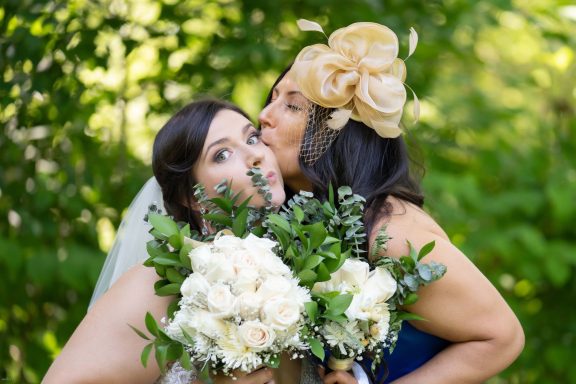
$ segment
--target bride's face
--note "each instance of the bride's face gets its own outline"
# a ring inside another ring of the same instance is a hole
[[[274,153],[261,140],[260,133],[249,120],[235,111],[224,109],[217,113],[209,128],[202,152],[194,167],[193,173],[196,180],[205,186],[206,192],[209,197],[215,197],[217,194],[213,187],[225,179],[232,183],[232,189],[235,193],[242,192],[241,201],[252,195],[251,206],[264,206],[264,199],[258,193],[247,173],[251,168],[256,167],[260,168],[264,176],[268,179],[273,205],[278,206],[284,202],[285,195],[282,176]]]
[[[308,113],[311,103],[302,95],[298,86],[290,77],[290,72],[273,88],[271,102],[262,111],[259,116],[262,132],[262,138],[265,144],[269,146],[277,157],[284,180],[289,185],[300,182],[303,177],[298,162],[299,150],[307,123]]]

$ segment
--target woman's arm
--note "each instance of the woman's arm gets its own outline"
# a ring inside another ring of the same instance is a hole
[[[140,359],[141,351],[149,341],[142,339],[127,325],[129,324],[143,331],[147,330],[144,321],[146,312],[150,312],[157,321],[166,315],[166,310],[173,297],[156,297],[153,287],[158,278],[154,269],[138,265],[127,272],[99,299],[87,314],[64,347],[62,351],[49,369],[43,380],[43,384],[60,383],[86,384],[91,383],[154,383],[161,374],[153,353],[151,354],[146,369],[142,365]],[[273,373],[271,369],[262,369],[233,381],[230,377],[221,376],[213,378],[214,383],[261,384],[271,381]]]
[[[425,262],[435,261],[443,264],[448,268],[444,277],[419,291],[420,301],[406,309],[423,317],[427,320],[411,322],[416,328],[450,341],[453,343],[417,370],[395,381],[394,384],[425,383],[429,384],[438,383],[480,383],[495,375],[510,365],[522,351],[524,344],[524,336],[522,328],[517,318],[497,290],[463,253],[452,244],[439,226],[421,210],[411,205],[395,202],[394,211],[402,214],[394,214],[381,222],[377,227],[386,224],[388,234],[392,237],[384,254],[395,258],[409,253],[408,240],[418,249],[431,241],[435,241],[434,250],[424,258]],[[375,231],[371,237],[375,238]]]
[[[161,375],[152,353],[146,369],[140,363],[140,354],[148,342],[136,334],[128,325],[131,325],[141,330],[146,331],[144,320],[146,312],[150,312],[157,321],[165,316],[167,307],[173,297],[160,297],[155,295],[153,286],[158,277],[153,269],[137,265],[124,274],[95,304],[86,315],[44,377],[43,383],[123,383],[152,383]]]

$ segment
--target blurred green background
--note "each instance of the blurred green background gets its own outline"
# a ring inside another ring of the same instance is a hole
[[[412,126],[409,105],[406,118],[410,141],[417,141],[426,165],[427,208],[466,253],[492,281],[520,317],[526,333],[526,348],[516,363],[489,383],[576,383],[576,311],[573,304],[576,297],[576,116],[576,7],[573,1],[519,0],[477,1],[473,0],[253,1],[145,0],[57,1],[4,0],[0,2],[0,259],[0,381],[37,384],[86,311],[91,293],[123,212],[150,174],[150,154],[153,137],[170,115],[201,93],[226,98],[244,107],[255,120],[271,82],[305,44],[326,42],[321,33],[297,31],[296,18],[318,20],[327,33],[356,21],[375,21],[388,25],[400,36],[402,57],[406,57],[409,28],[414,27],[421,37],[417,51],[408,61],[408,81],[421,100],[421,122]]]

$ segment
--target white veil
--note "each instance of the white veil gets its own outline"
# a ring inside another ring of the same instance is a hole
[[[102,294],[108,290],[121,275],[134,265],[141,263],[147,259],[146,243],[153,238],[148,232],[151,226],[144,219],[150,205],[154,204],[164,212],[163,201],[161,189],[155,178],[151,177],[138,193],[130,205],[127,212],[120,225],[112,247],[107,256],[100,274],[89,305],[89,310]]]

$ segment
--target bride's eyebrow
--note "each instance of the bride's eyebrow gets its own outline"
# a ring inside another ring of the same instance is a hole
[[[205,159],[212,147],[231,141],[228,137],[224,137],[213,142],[207,147],[205,152],[202,158]],[[242,127],[242,134],[245,135],[248,130],[252,127],[253,127],[252,123],[249,123]]]

